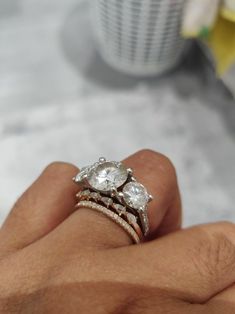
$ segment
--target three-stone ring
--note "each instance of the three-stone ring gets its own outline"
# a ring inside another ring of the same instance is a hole
[[[140,183],[136,179],[133,175],[133,169],[125,167],[124,163],[113,161],[108,161],[102,157],[99,161],[89,166],[84,167],[72,180],[84,189],[77,196],[83,200],[86,195],[88,200],[99,201],[108,207],[112,205],[112,208],[121,216],[125,216],[128,223],[134,226],[134,223],[139,223],[141,229],[145,237],[149,231],[149,223],[147,211],[147,205],[153,198],[148,192],[146,188]]]

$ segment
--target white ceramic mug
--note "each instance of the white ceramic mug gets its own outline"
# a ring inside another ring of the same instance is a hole
[[[183,15],[183,11],[185,0],[91,0],[91,11],[93,24],[100,52],[104,60],[113,67],[121,71],[131,75],[142,76],[149,76],[159,74],[169,70],[179,62],[184,46],[184,40],[180,37],[180,32]]]

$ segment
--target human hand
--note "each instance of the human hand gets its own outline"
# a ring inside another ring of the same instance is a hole
[[[70,180],[77,172],[77,168],[69,164],[57,163],[51,164],[17,202],[0,230],[0,313],[19,313],[28,314],[55,313],[130,314],[175,313],[179,314],[194,313],[204,314],[213,313],[235,313],[235,226],[231,223],[220,223],[195,227],[180,231],[181,215],[181,208],[179,192],[174,168],[167,158],[159,154],[144,150],[126,159],[124,163],[134,169],[136,176],[148,189],[155,199],[149,204],[149,212],[151,235],[147,242],[139,245],[131,245],[131,240],[121,228],[100,214],[88,209],[74,210],[77,187]]]

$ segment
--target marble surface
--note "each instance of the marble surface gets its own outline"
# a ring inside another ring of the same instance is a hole
[[[122,76],[105,65],[96,51],[89,20],[89,10],[87,1],[61,0],[1,0],[0,5],[0,221],[1,223],[15,200],[50,161],[61,160],[84,165],[103,155],[113,159],[120,159],[137,150],[146,147],[160,151],[171,158],[177,169],[184,205],[184,225],[220,220],[235,220],[235,103],[222,84],[204,70],[196,61],[186,62],[170,74],[157,79],[145,80],[138,80]]]

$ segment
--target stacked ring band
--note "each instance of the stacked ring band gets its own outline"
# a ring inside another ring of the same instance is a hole
[[[147,205],[153,198],[147,191],[147,190],[143,185],[139,183],[133,175],[133,170],[124,166],[121,162],[108,161],[104,158],[100,158],[99,161],[89,166],[85,167],[73,178],[74,182],[78,184],[82,190],[77,195],[80,204],[83,200],[103,207],[123,219],[138,235],[140,239],[148,234],[149,230],[149,223],[147,211]]]
[[[107,217],[112,220],[116,223],[121,227],[123,228],[136,244],[140,243],[141,239],[140,237],[134,229],[123,219],[120,216],[109,210],[105,207],[90,201],[81,201],[75,206],[78,208],[88,208],[94,210],[103,214]]]
[[[137,217],[133,214],[129,212],[128,212],[127,208],[122,205],[117,203],[111,198],[106,196],[102,196],[100,193],[91,191],[87,189],[85,189],[79,192],[78,192],[76,196],[79,200],[79,204],[83,201],[89,201],[99,205],[105,206],[107,210],[116,214],[120,217],[133,228],[138,235],[141,241],[142,239],[143,241],[143,233],[137,221]],[[77,206],[75,207],[81,207],[79,206],[75,205]]]

